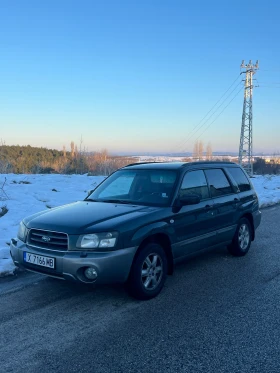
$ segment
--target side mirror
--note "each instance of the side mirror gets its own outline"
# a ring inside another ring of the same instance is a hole
[[[93,188],[92,190],[88,190],[87,193],[87,198],[94,190]]]
[[[188,195],[182,196],[179,198],[179,202],[181,206],[190,205],[192,205],[200,203],[200,199],[201,200],[199,196],[194,194],[195,195]]]

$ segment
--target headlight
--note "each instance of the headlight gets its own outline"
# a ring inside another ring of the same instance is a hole
[[[107,233],[102,233],[88,234],[79,236],[79,238],[77,242],[77,247],[83,249],[95,249],[100,248],[104,249],[109,248],[113,248],[116,244],[118,233],[116,232],[105,232]]]
[[[21,241],[25,242],[26,240],[27,233],[27,229],[23,222],[20,222],[20,224],[18,230],[17,236]]]

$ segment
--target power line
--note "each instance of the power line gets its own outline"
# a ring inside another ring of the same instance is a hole
[[[280,69],[258,69],[262,72],[265,72],[263,71],[268,72],[280,72]]]
[[[200,121],[190,132],[187,138],[188,140],[188,138],[193,131],[201,124],[208,115],[208,114],[212,112],[217,105],[227,93],[240,77],[240,73],[237,77],[229,87],[223,94],[219,99],[206,114]],[[179,146],[178,144],[179,149],[184,144],[185,140],[183,140],[183,142],[181,141]],[[214,111],[213,115],[215,113]],[[209,119],[209,118],[207,119],[208,121]],[[211,114],[210,118],[211,116],[212,116]]]
[[[276,86],[278,85],[275,86],[271,85],[263,85],[261,84],[256,87],[262,87],[260,88],[264,87],[275,88],[280,88],[280,85]]]
[[[241,73],[239,74],[238,74],[237,78],[235,78],[233,82],[229,87],[223,94],[219,99],[206,114],[199,122],[189,133],[188,138],[192,132],[201,124],[208,115],[209,114],[212,112],[217,105],[227,93],[232,87],[240,77]],[[180,141],[178,144],[178,148],[182,147],[182,144],[183,146],[185,140],[182,141],[184,142]]]
[[[237,93],[223,109],[218,115],[204,130],[195,140],[195,143],[209,128],[220,116],[226,109],[231,103],[238,95],[241,91],[243,88],[242,86],[239,91]]]
[[[259,82],[257,79],[258,84],[274,84],[279,85],[280,83],[280,82]]]
[[[234,88],[226,97],[222,102],[210,116],[192,133],[190,133],[190,134],[181,144],[179,148],[180,149],[186,145],[193,136],[199,132],[214,115],[214,114],[218,112],[218,111],[224,104],[228,99],[236,90],[239,86],[241,82],[238,82],[238,83]]]

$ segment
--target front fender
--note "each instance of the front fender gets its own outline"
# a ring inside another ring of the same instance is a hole
[[[139,246],[142,241],[152,235],[159,234],[159,233],[167,235],[172,243],[174,240],[173,235],[174,237],[174,231],[172,227],[166,222],[156,222],[151,224],[150,224],[140,228],[134,234],[131,241],[131,246]]]

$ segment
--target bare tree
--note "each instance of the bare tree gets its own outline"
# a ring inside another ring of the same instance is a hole
[[[1,160],[0,158],[0,174],[4,174],[12,172],[13,167],[12,164],[11,164],[7,161]]]
[[[193,154],[193,158],[196,160],[200,159],[199,158],[199,144],[197,140],[194,145]]]
[[[102,149],[100,153],[101,160],[102,162],[106,162],[108,157],[108,151],[106,149]]]
[[[212,151],[212,147],[210,141],[207,145],[206,152],[206,158],[208,161],[212,160],[213,155]]]
[[[7,179],[5,176],[4,182],[0,188],[0,201],[8,200],[9,198],[9,197],[4,189],[5,187],[6,181],[7,183]]]
[[[73,141],[71,141],[71,146],[70,144],[71,148],[71,157],[74,158],[75,152],[75,145]]]
[[[273,155],[273,163],[276,164],[280,164],[280,155],[279,150],[278,152],[274,152]]]
[[[198,148],[198,154],[199,160],[202,160],[203,158],[203,154],[204,146],[202,141],[199,141]]]

